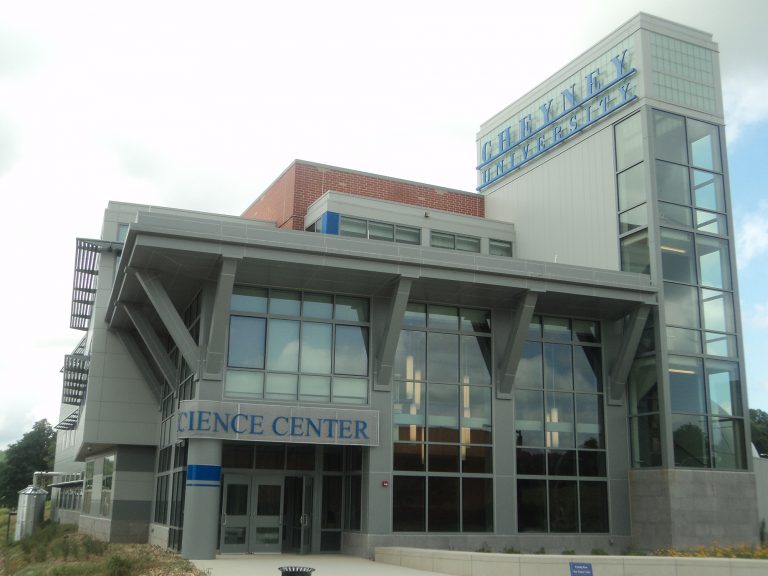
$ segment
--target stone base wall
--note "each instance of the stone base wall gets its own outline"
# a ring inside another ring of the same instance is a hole
[[[169,527],[164,525],[152,523],[149,527],[149,532],[148,543],[154,545],[158,546],[164,549],[168,548],[169,536]]]
[[[448,551],[485,552],[500,553],[510,551],[532,554],[537,553],[559,554],[565,551],[572,551],[579,554],[589,554],[595,549],[607,554],[620,554],[629,548],[631,543],[629,537],[606,534],[529,534],[509,535],[487,534],[386,534],[363,534],[345,533],[342,542],[342,553],[372,559],[376,550],[391,547],[415,549],[431,549]]]
[[[78,520],[78,530],[79,532],[90,536],[96,539],[109,542],[110,538],[111,520],[107,518],[91,516],[81,514]]]
[[[755,478],[753,473],[703,470],[655,469],[651,470],[631,470],[630,475],[630,513],[632,529],[632,547],[641,550],[650,550],[669,547],[680,549],[711,545],[758,544],[759,525],[757,511]]]

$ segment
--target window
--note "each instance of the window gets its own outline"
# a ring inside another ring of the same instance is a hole
[[[642,115],[638,113],[618,123],[614,128],[615,144],[617,201],[618,211],[618,224],[620,239],[620,264],[621,270],[646,274],[650,273],[650,257],[648,245],[648,215],[644,153],[642,122]]]
[[[430,245],[437,248],[443,248],[469,252],[480,253],[481,244],[480,243],[480,238],[437,231],[432,230],[431,234]]]
[[[460,532],[488,532],[493,530],[492,464],[492,381],[491,322],[490,311],[409,302],[395,357],[393,401],[394,443],[393,450],[393,530],[399,531]]]
[[[348,296],[278,290],[270,290],[237,286],[232,296],[225,398],[257,399],[349,404],[367,404],[369,383],[369,304],[367,299]]]
[[[741,410],[741,392],[736,335],[729,239],[725,238],[727,228],[719,130],[718,126],[660,111],[654,111],[656,163],[656,185],[662,223],[660,248],[664,286],[664,329],[669,355],[666,376],[669,382],[675,465],[682,467],[745,468],[744,420]]]
[[[607,499],[607,470],[604,431],[602,365],[599,323],[588,320],[534,316],[516,377],[515,410],[518,516],[518,531],[526,532],[608,532]]]
[[[95,461],[91,460],[86,463],[83,493],[83,506],[82,510],[83,514],[90,514],[92,510],[92,500],[94,481]]]
[[[113,455],[104,458],[103,465],[102,486],[100,502],[100,516],[111,517],[112,499],[112,492],[115,462],[115,456]]]
[[[512,242],[500,240],[490,239],[489,242],[489,254],[493,256],[501,256],[512,257],[513,253],[512,248]]]
[[[340,216],[339,235],[346,236],[409,244],[421,245],[421,232],[420,228],[391,223],[381,222],[346,216]]]

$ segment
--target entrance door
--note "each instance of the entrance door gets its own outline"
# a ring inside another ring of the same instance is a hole
[[[308,476],[286,476],[285,481],[283,508],[284,528],[282,552],[287,552],[305,554],[311,553],[312,549],[313,511],[313,478]]]
[[[274,477],[267,477],[259,476],[253,479],[253,497],[254,501],[251,528],[251,552],[256,553],[280,553],[282,546],[282,522],[283,480],[282,476]]]
[[[312,552],[313,504],[313,477],[304,476],[303,479],[303,488],[301,524],[301,541],[300,554],[308,554]]]
[[[225,475],[223,482],[222,513],[221,524],[220,549],[221,553],[248,553],[249,539],[250,494],[251,480],[249,476],[241,475]]]

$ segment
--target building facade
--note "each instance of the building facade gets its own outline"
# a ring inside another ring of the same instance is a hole
[[[148,541],[178,550],[188,558],[213,558],[218,552],[341,552],[369,556],[376,545],[402,545],[440,548],[605,551],[757,541],[758,528],[749,434],[717,48],[709,35],[641,13],[517,102],[484,123],[478,135],[478,191],[468,193],[302,161],[294,163],[239,217],[112,202],[106,210],[101,239],[78,239],[71,325],[86,335],[66,360],[56,469],[81,474],[56,484],[57,515],[86,532],[114,541]]]

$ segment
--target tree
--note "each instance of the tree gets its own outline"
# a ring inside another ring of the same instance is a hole
[[[0,506],[16,507],[18,498],[18,492],[32,483],[34,471],[46,471],[52,469],[55,449],[55,432],[47,421],[43,419],[34,424],[31,431],[26,433],[19,441],[10,445],[4,454],[5,458],[0,464]]]
[[[752,441],[760,455],[768,454],[768,413],[765,412],[759,409],[749,409],[750,414]]]

